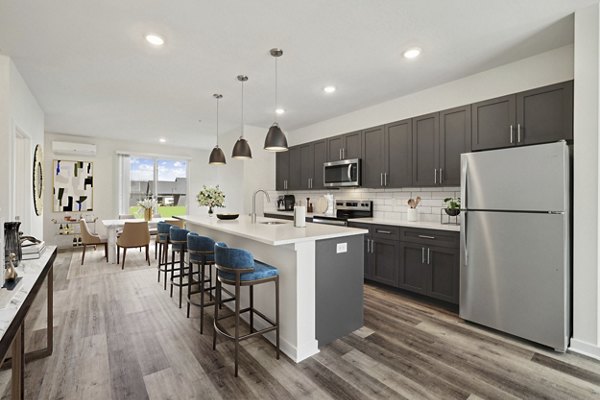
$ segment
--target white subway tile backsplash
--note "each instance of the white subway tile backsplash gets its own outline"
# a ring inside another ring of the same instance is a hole
[[[422,198],[421,202],[417,209],[419,213],[419,220],[429,222],[439,222],[440,218],[440,212],[444,206],[443,199],[449,197],[460,197],[460,187],[435,187],[433,188],[411,188],[389,189],[371,189],[359,188],[336,190],[330,191],[336,199],[365,200],[373,200],[374,208],[374,217],[378,218],[382,218],[406,220],[406,216],[408,207],[407,203],[408,199],[418,196]],[[324,191],[302,192],[269,192],[272,202],[268,205],[265,199],[265,210],[274,210],[276,207],[276,200],[279,195],[286,194],[294,194],[297,200],[302,200],[304,204],[308,196],[311,202],[315,205],[318,198],[329,192],[325,190]]]

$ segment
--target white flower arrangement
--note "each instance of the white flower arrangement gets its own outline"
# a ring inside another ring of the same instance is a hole
[[[206,206],[210,208],[215,207],[224,207],[225,195],[218,185],[214,187],[203,185],[202,190],[198,193],[197,198],[198,204],[201,206]]]
[[[140,209],[140,211],[145,210],[151,209],[152,210],[156,210],[157,206],[157,201],[151,198],[146,198],[137,202],[137,205]]]

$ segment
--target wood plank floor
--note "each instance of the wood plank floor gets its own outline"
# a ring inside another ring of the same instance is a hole
[[[131,250],[125,270],[102,261],[102,251],[86,253],[86,265],[80,266],[80,252],[60,252],[55,265],[55,352],[51,357],[26,364],[26,399],[346,399],[600,399],[600,363],[574,354],[558,354],[539,346],[463,322],[454,314],[436,306],[423,304],[401,294],[370,285],[365,286],[365,327],[360,330],[321,349],[319,354],[297,365],[285,356],[276,361],[272,345],[257,337],[242,344],[240,378],[233,378],[232,345],[222,341],[213,352],[211,318],[205,319],[205,335],[199,335],[199,311],[192,308],[192,319],[185,318],[185,308],[177,308],[176,293],[172,300],[157,282],[155,267],[144,266],[143,255]],[[42,290],[26,321],[27,350],[44,346],[45,298]],[[0,374],[0,395],[9,399],[10,372],[3,370]]]

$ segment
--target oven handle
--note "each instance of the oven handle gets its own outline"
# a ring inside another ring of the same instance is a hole
[[[349,222],[342,220],[338,220],[326,219],[315,217],[313,217],[313,223],[322,224],[334,225],[339,226],[347,226]]]

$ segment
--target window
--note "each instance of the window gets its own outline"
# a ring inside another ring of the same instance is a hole
[[[188,171],[188,160],[159,158],[144,156],[120,155],[120,186],[119,201],[121,214],[130,214],[139,217],[137,202],[146,198],[154,198],[158,204],[158,212],[161,217],[167,217],[187,214],[187,197],[188,185],[187,181]]]

